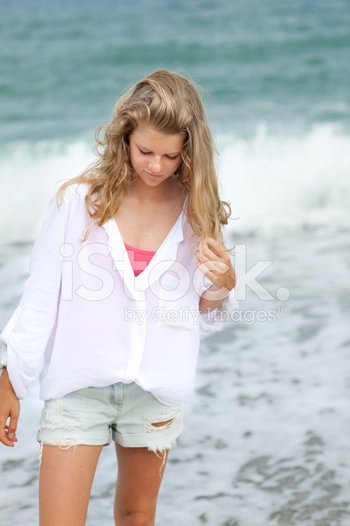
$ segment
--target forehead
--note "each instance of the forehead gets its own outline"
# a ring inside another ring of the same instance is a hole
[[[164,151],[164,153],[172,153],[181,151],[184,140],[184,134],[166,134],[151,127],[137,127],[131,135],[133,140],[138,146],[142,146],[151,151]]]

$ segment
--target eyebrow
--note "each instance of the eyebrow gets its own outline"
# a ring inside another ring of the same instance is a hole
[[[147,153],[154,153],[151,150],[144,146],[137,144],[137,147],[142,150],[147,150]],[[180,151],[179,152],[171,153],[167,153],[163,155],[174,156],[178,155],[182,152]]]

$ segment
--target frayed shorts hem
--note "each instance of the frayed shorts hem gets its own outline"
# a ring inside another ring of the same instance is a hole
[[[47,400],[42,411],[40,424],[37,439],[40,444],[40,458],[44,445],[58,446],[62,449],[75,448],[79,445],[94,446],[105,446],[110,444],[112,440],[122,446],[129,448],[146,448],[151,451],[162,453],[174,446],[183,429],[183,406],[167,406],[158,401],[150,392],[145,391],[136,384],[118,384],[99,388],[84,388],[66,395],[59,399]]]
[[[171,448],[176,445],[178,437],[183,430],[183,425],[177,425],[176,428],[176,434],[173,433],[166,436],[163,435],[161,440],[152,440],[151,442],[148,434],[147,439],[147,444],[145,439],[145,435],[122,435],[112,431],[113,441],[120,445],[124,447],[134,448],[145,447],[149,450],[154,451],[158,451],[163,452],[163,451]]]

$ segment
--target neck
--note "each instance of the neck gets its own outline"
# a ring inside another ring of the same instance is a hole
[[[141,204],[153,203],[165,200],[166,199],[173,194],[174,189],[177,185],[177,181],[172,177],[168,179],[161,184],[157,186],[152,187],[145,184],[143,182],[138,176],[135,181],[130,185],[129,190],[129,195],[134,198],[138,200]]]

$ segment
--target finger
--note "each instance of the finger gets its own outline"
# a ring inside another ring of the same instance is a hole
[[[9,447],[14,447],[14,441],[9,440],[7,437],[3,436],[2,439],[0,436],[0,443],[1,443],[6,446]]]
[[[222,300],[226,299],[227,296],[230,291],[223,285],[218,283],[216,278],[218,278],[216,274],[212,272],[208,272],[206,276],[213,284],[216,288],[216,290],[211,290],[210,288],[205,291],[205,295],[206,299],[217,301],[215,300]]]
[[[214,261],[206,260],[203,262],[202,260],[201,264],[203,265],[203,271],[206,268],[211,271],[215,272],[219,275],[223,275],[230,270],[230,266],[227,264],[221,261]]]
[[[10,418],[10,420],[8,428],[8,436],[11,441],[14,437],[15,438],[17,427],[18,422],[19,414],[18,412],[14,413],[11,413]]]
[[[217,243],[211,238],[207,237],[202,241],[198,244],[198,247],[201,252],[209,251],[216,256],[217,256],[219,251],[220,251],[220,245]]]
[[[18,442],[18,440],[16,436],[12,437],[9,437],[7,432],[6,434],[5,432],[5,438],[11,442]]]
[[[4,444],[5,446],[14,447],[14,441],[9,439],[6,433],[5,429],[5,425],[4,425],[6,421],[1,421],[0,424],[0,443]]]
[[[217,255],[221,257],[228,255],[220,243],[214,239],[210,237],[207,237],[205,241],[209,248],[210,246],[212,250],[216,255]]]
[[[207,263],[203,263],[199,260],[197,259],[196,261],[197,267],[206,277],[208,273],[210,271],[207,265]]]
[[[209,245],[203,245],[201,248],[201,254],[208,259],[213,261],[220,260],[220,257],[207,246]]]
[[[200,252],[199,249],[196,253],[197,258],[203,263],[211,262],[212,264],[217,265],[223,264],[226,265],[226,263],[208,248],[204,249],[206,248],[203,247]]]
[[[236,281],[235,274],[231,275],[228,267],[224,264],[219,268],[215,267],[209,270],[210,263],[206,262],[205,264],[201,264],[199,260],[196,260],[197,266],[199,269],[205,276],[208,279],[217,287],[228,292],[234,288]]]
[[[17,442],[18,440],[15,434],[13,433],[9,434],[7,434],[5,435],[7,439],[13,442]]]
[[[205,263],[203,262],[208,261],[208,258],[199,250],[196,251],[196,256],[201,263]]]
[[[197,252],[197,257],[201,264],[204,264],[208,266],[208,268],[214,269],[219,262],[218,262],[216,257],[215,260],[212,260],[205,256],[205,255],[198,253]]]
[[[226,263],[227,263],[231,260],[225,251],[221,246],[221,245],[214,240],[212,240],[211,249],[208,244],[204,243],[201,245],[200,250],[204,257],[206,257],[211,260],[214,261],[222,261]],[[206,239],[210,239],[212,238],[208,238]]]

